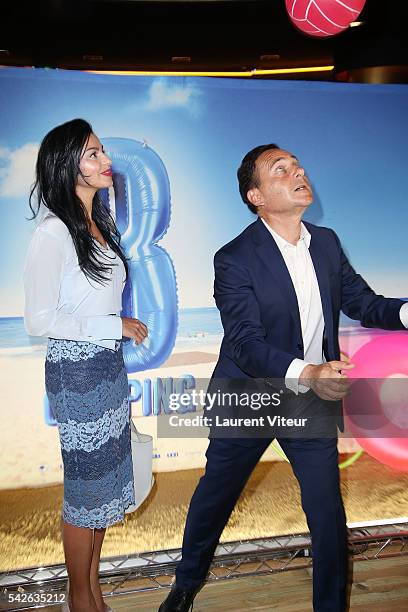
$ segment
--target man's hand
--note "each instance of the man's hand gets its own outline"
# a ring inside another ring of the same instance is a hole
[[[344,361],[333,361],[318,365],[309,364],[305,367],[302,372],[299,379],[299,383],[310,387],[321,399],[333,401],[343,399],[349,390],[350,382],[342,372],[353,368],[355,365]]]
[[[134,318],[122,317],[122,334],[124,337],[133,338],[137,344],[139,344],[144,341],[148,334],[148,331],[146,325],[140,321]]]

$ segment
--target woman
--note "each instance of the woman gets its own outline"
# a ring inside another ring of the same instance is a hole
[[[140,344],[147,336],[147,327],[138,320],[120,316],[122,291],[128,275],[127,260],[120,246],[120,235],[112,218],[98,196],[97,190],[112,187],[111,161],[89,124],[80,118],[57,127],[47,134],[41,144],[36,165],[36,182],[30,196],[30,207],[35,218],[41,210],[44,214],[30,242],[24,271],[25,301],[25,326],[28,334],[49,337],[45,367],[45,380],[48,399],[58,424],[64,468],[64,497],[62,519],[62,536],[69,583],[68,605],[71,611],[105,611],[98,575],[101,549],[106,529],[110,525],[123,520],[125,509],[134,502],[127,377],[123,359],[121,338],[125,336]],[[31,205],[34,192],[38,199],[36,205]]]

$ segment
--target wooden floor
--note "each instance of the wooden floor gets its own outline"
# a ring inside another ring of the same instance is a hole
[[[294,570],[266,576],[233,579],[206,585],[196,598],[193,612],[213,612],[228,611],[232,612],[265,611],[292,612],[311,612],[311,574],[306,570]],[[377,560],[359,561],[354,564],[354,578],[351,596],[350,612],[401,612],[408,611],[408,556]],[[115,611],[155,612],[169,590],[162,590],[108,598],[105,600]],[[50,612],[57,612],[60,608],[56,606],[41,609]]]

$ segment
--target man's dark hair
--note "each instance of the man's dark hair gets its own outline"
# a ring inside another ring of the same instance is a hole
[[[256,168],[256,161],[262,153],[268,150],[278,149],[282,148],[275,144],[265,144],[257,147],[248,152],[243,159],[237,173],[240,194],[244,203],[246,203],[252,213],[257,214],[257,207],[252,204],[248,199],[247,194],[250,189],[258,186],[258,176]]]

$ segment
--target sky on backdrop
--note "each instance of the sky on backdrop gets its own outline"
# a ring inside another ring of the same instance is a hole
[[[34,224],[24,219],[29,216],[28,197],[38,146],[45,134],[56,125],[76,117],[82,117],[90,121],[98,137],[124,137],[146,142],[161,158],[169,175],[172,207],[171,222],[167,233],[160,243],[168,252],[176,268],[180,307],[212,307],[213,257],[216,250],[234,237],[255,218],[241,201],[237,187],[236,170],[244,154],[257,145],[273,142],[297,155],[313,183],[315,200],[304,219],[336,229],[353,265],[378,292],[397,297],[408,296],[407,254],[408,203],[406,145],[408,138],[408,87],[403,85],[362,85],[290,81],[256,81],[206,78],[115,76],[51,70],[1,68],[0,73],[0,235],[2,248],[0,316],[21,316],[23,310],[22,271],[26,247]]]

